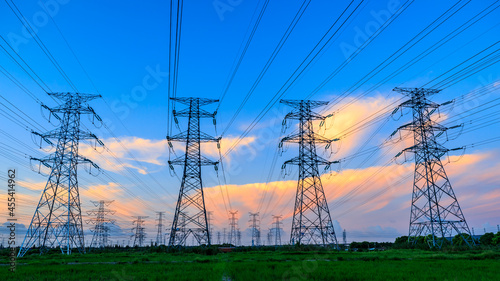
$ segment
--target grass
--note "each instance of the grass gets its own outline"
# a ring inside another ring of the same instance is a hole
[[[0,266],[0,280],[178,280],[328,280],[500,280],[500,249],[485,250],[451,251],[399,250],[390,250],[378,252],[310,252],[286,251],[254,251],[209,255],[189,253],[151,253],[143,251],[129,252],[77,254],[69,256],[54,254],[40,256],[36,254],[28,255],[18,260],[18,265],[15,273],[8,272],[8,266]],[[7,256],[4,252],[0,257],[0,264],[7,264]]]

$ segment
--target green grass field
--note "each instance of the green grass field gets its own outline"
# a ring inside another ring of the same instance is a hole
[[[57,254],[44,255],[32,254],[19,259],[15,274],[8,271],[6,251],[0,260],[0,280],[500,280],[500,250],[478,250],[441,252],[418,250],[392,250],[373,252],[309,252],[287,251],[258,251],[223,253],[207,255],[188,253],[168,253],[130,252],[75,254],[68,257]]]

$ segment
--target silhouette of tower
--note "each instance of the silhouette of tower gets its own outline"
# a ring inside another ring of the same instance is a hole
[[[273,221],[274,229],[273,227],[274,235],[274,245],[277,246],[281,246],[281,226],[282,222],[280,221],[282,216],[275,216],[277,215],[273,216],[274,222]]]
[[[437,93],[441,90],[418,88],[397,88],[393,90],[405,95],[410,99],[400,104],[399,109],[404,107],[412,109],[413,121],[398,128],[392,135],[399,130],[408,130],[414,133],[414,145],[405,149],[396,156],[397,157],[406,152],[415,153],[415,166],[412,199],[409,232],[409,242],[416,243],[419,236],[431,236],[427,240],[430,247],[441,248],[444,242],[455,233],[460,235],[466,244],[470,246],[474,245],[471,233],[440,158],[449,151],[461,149],[447,149],[437,142],[436,138],[452,127],[448,128],[443,126],[432,120],[431,116],[441,105],[426,99],[429,96]]]
[[[188,117],[188,126],[187,131],[181,133],[173,136],[167,136],[167,141],[181,141],[186,143],[186,150],[185,155],[177,158],[168,162],[172,170],[174,165],[182,165],[184,169],[177,203],[171,230],[169,244],[171,246],[183,245],[189,235],[193,235],[199,245],[205,244],[210,245],[210,237],[209,224],[205,204],[201,173],[201,167],[205,165],[216,165],[219,163],[209,160],[201,155],[200,142],[215,142],[220,140],[208,135],[200,131],[200,118],[214,118],[216,113],[210,113],[200,108],[202,106],[217,102],[217,100],[198,98],[170,98],[174,101],[188,106],[188,108],[180,111],[173,111],[174,118],[181,117]],[[179,231],[179,218],[184,215],[186,218],[186,222],[184,231]]]
[[[228,242],[226,243],[236,246],[238,245],[238,232],[237,234],[238,226],[238,221],[236,217],[236,215],[238,211],[229,211],[231,218],[230,216],[229,223],[230,229]]]
[[[250,228],[251,228],[252,240],[252,246],[260,246],[260,231],[259,220],[258,218],[259,214],[258,212],[256,213],[249,213],[251,219],[248,221],[251,223]]]
[[[286,115],[284,123],[288,119],[299,120],[299,132],[295,134],[283,138],[280,143],[281,148],[284,142],[296,143],[299,144],[299,156],[284,162],[283,169],[288,164],[299,165],[299,176],[290,238],[291,244],[300,244],[333,245],[337,247],[337,241],[330,214],[326,198],[324,192],[318,168],[320,164],[329,166],[333,163],[339,163],[324,159],[316,154],[316,143],[325,143],[329,146],[333,140],[327,139],[315,133],[313,127],[313,121],[318,120],[324,121],[326,117],[312,111],[314,108],[329,104],[327,102],[304,100],[281,100],[280,102],[295,108],[291,112]]]
[[[131,231],[135,233],[131,236],[134,238],[133,246],[137,246],[141,247],[144,246],[144,240],[146,236],[144,224],[145,222],[144,218],[148,218],[148,216],[137,216],[137,220],[136,218],[133,222],[135,225],[135,227],[131,229],[133,230]]]
[[[80,118],[82,114],[93,114],[95,119],[102,120],[86,102],[101,97],[100,95],[73,93],[48,93],[49,95],[62,101],[61,105],[51,108],[44,106],[55,117],[61,121],[60,127],[45,134],[33,132],[47,143],[53,145],[50,139],[57,139],[56,151],[44,159],[32,158],[47,167],[52,168],[49,177],[37,206],[25,237],[18,253],[19,258],[23,256],[29,249],[36,245],[40,248],[40,253],[44,253],[49,248],[58,246],[63,254],[70,254],[75,247],[80,253],[85,253],[85,248],[78,183],[77,170],[78,164],[85,164],[98,169],[98,166],[88,159],[78,154],[79,140],[92,139],[103,145],[93,133],[80,130]]]
[[[89,247],[99,248],[103,248],[108,246],[109,228],[108,224],[113,224],[116,220],[108,219],[105,216],[109,214],[112,215],[116,212],[105,208],[115,201],[113,200],[111,201],[102,200],[98,201],[90,201],[99,209],[95,209],[87,212],[89,216],[90,215],[96,216],[96,218],[91,219],[86,222],[96,225],[91,231],[93,232],[93,236]]]
[[[163,214],[166,212],[156,212],[157,216],[158,216],[157,219],[158,223],[157,226],[158,227],[157,229],[156,246],[165,245],[164,237],[163,232]]]

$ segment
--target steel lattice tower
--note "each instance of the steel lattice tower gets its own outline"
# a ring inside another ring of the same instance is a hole
[[[40,248],[41,254],[51,247],[60,247],[62,254],[70,254],[74,248],[84,254],[85,246],[78,185],[77,168],[78,164],[86,163],[98,168],[93,162],[78,154],[79,140],[93,139],[102,145],[101,141],[93,134],[80,129],[80,118],[82,114],[93,114],[97,119],[101,120],[87,102],[102,96],[98,95],[73,93],[48,93],[49,95],[62,101],[61,105],[51,108],[45,106],[61,123],[60,127],[45,134],[33,133],[49,144],[53,144],[49,139],[57,139],[56,152],[43,159],[31,158],[52,169],[42,194],[18,254],[19,258],[24,256],[29,249],[36,245]]]
[[[294,110],[285,116],[285,120],[290,119],[299,120],[299,132],[295,134],[283,138],[280,143],[281,148],[284,142],[299,143],[299,156],[284,162],[283,169],[288,164],[299,165],[299,176],[290,238],[291,244],[301,244],[332,245],[337,247],[337,241],[328,206],[319,174],[318,165],[329,165],[336,162],[326,160],[316,154],[316,143],[325,143],[329,145],[333,141],[325,138],[315,133],[313,127],[313,121],[318,120],[324,121],[326,117],[312,111],[316,107],[327,105],[327,102],[304,100],[281,100],[280,102],[294,108]]]
[[[132,232],[136,232],[131,236],[135,238],[134,239],[133,246],[137,246],[142,247],[143,245],[144,240],[146,236],[144,224],[145,222],[144,218],[148,218],[148,216],[137,216],[133,223],[136,227],[132,228]]]
[[[165,245],[164,237],[163,232],[163,214],[166,212],[156,212],[156,213],[158,216],[157,220],[158,222],[157,227],[158,227],[157,231],[156,244],[157,246],[164,245]]]
[[[199,245],[210,245],[211,241],[209,226],[205,204],[201,174],[201,167],[205,165],[216,165],[219,163],[210,160],[201,155],[200,142],[217,142],[219,139],[214,138],[200,131],[200,118],[214,118],[216,113],[210,113],[200,108],[202,106],[217,102],[218,100],[199,98],[170,98],[174,101],[189,106],[185,109],[180,111],[173,111],[174,117],[188,117],[188,126],[187,131],[181,133],[173,136],[167,136],[168,141],[181,141],[186,143],[186,150],[185,155],[177,158],[168,162],[170,166],[175,165],[182,165],[184,169],[177,203],[171,230],[169,244],[171,246],[177,246],[185,244],[187,237],[192,234]],[[180,216],[186,216],[186,221],[185,230],[181,232],[178,224]]]
[[[426,236],[430,235],[432,239],[427,239],[430,247],[441,247],[447,238],[452,238],[453,233],[460,234],[465,243],[470,246],[474,244],[470,231],[440,158],[449,151],[458,149],[447,149],[437,142],[436,138],[452,127],[445,127],[432,120],[431,116],[440,105],[427,99],[428,96],[438,93],[441,90],[418,88],[397,88],[393,90],[411,98],[398,106],[412,109],[413,121],[398,128],[398,130],[408,130],[414,133],[414,145],[404,150],[397,155],[406,152],[412,152],[415,156],[415,167],[409,232],[409,242],[416,243],[419,236]]]
[[[90,201],[99,209],[95,209],[87,212],[89,215],[93,215],[97,217],[92,219],[86,222],[96,225],[91,231],[93,232],[93,236],[89,247],[99,248],[103,248],[108,246],[109,228],[108,224],[114,224],[115,220],[105,218],[106,215],[114,215],[115,211],[104,208],[108,206],[115,200],[111,201],[99,200],[101,201]]]
[[[236,215],[238,211],[229,211],[229,212],[231,216],[229,219],[230,232],[229,233],[229,238],[227,242],[229,244],[236,246],[238,245],[238,220],[236,217]]]
[[[274,222],[273,221],[274,226],[273,231],[274,229],[275,246],[281,246],[281,226],[282,222],[280,220],[282,216],[275,216],[277,215],[273,216]]]
[[[251,218],[249,221],[251,224],[250,226],[252,234],[252,246],[260,246],[260,233],[259,220],[258,218],[259,214],[258,212],[256,213],[249,213],[249,214]]]

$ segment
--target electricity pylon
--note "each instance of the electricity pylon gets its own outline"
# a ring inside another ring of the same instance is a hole
[[[238,245],[238,220],[236,217],[236,215],[238,211],[229,211],[229,212],[231,216],[229,219],[229,223],[230,229],[228,242],[226,243],[236,246]]]
[[[331,245],[335,247],[338,245],[329,210],[321,181],[318,165],[327,165],[327,167],[333,163],[338,163],[338,161],[329,161],[317,155],[316,148],[316,143],[326,143],[328,147],[333,141],[315,133],[313,127],[313,121],[317,120],[324,121],[326,117],[312,111],[314,108],[327,105],[328,102],[304,100],[281,100],[280,102],[294,108],[291,112],[286,115],[284,122],[288,119],[299,120],[299,132],[295,134],[283,138],[280,143],[281,148],[284,142],[299,143],[299,156],[284,162],[283,167],[285,170],[287,164],[299,165],[299,176],[290,238],[291,244],[313,244],[326,246]]]
[[[445,127],[432,120],[431,115],[441,106],[426,98],[441,91],[436,89],[414,88],[396,88],[393,90],[405,95],[410,99],[400,104],[398,108],[412,108],[413,121],[398,128],[393,135],[399,130],[407,130],[413,132],[414,138],[414,145],[405,149],[396,156],[406,152],[415,153],[415,166],[411,210],[409,232],[409,242],[416,243],[419,236],[428,236],[426,240],[430,247],[441,248],[445,240],[452,238],[453,233],[459,234],[468,246],[475,245],[468,226],[451,185],[440,158],[450,151],[463,148],[447,149],[435,139],[448,130],[456,127]]]
[[[250,226],[252,234],[252,246],[260,246],[260,235],[259,218],[258,220],[259,213],[252,213],[250,212],[249,214],[251,218],[249,221],[251,224]]]
[[[61,105],[51,108],[42,106],[49,110],[51,115],[58,119],[61,123],[59,128],[43,134],[32,132],[50,145],[54,145],[49,139],[57,139],[56,151],[44,159],[31,158],[51,169],[48,180],[41,196],[25,237],[18,253],[19,258],[24,256],[29,249],[36,245],[40,248],[40,253],[46,252],[48,248],[59,247],[63,254],[70,254],[75,247],[81,253],[85,253],[85,248],[78,183],[77,170],[77,165],[85,163],[98,169],[98,165],[78,154],[79,140],[93,139],[101,145],[104,145],[93,133],[80,130],[80,118],[82,114],[92,114],[100,121],[102,120],[86,102],[102,96],[99,95],[72,93],[49,93],[49,95],[62,101]]]
[[[281,215],[279,216],[275,215],[273,216],[274,222],[273,221],[274,228],[273,226],[274,234],[275,234],[274,237],[275,246],[281,246],[281,226],[282,222],[280,220],[282,216]]]
[[[200,108],[202,106],[217,102],[218,100],[199,98],[170,98],[174,101],[188,106],[188,108],[178,111],[173,111],[174,120],[177,122],[177,117],[188,117],[188,127],[186,131],[173,136],[166,136],[170,146],[170,141],[180,141],[186,143],[186,154],[168,162],[172,170],[174,165],[182,165],[184,169],[180,190],[170,234],[169,246],[177,246],[185,244],[187,237],[192,234],[199,245],[210,245],[211,241],[203,190],[201,174],[201,167],[205,165],[213,165],[217,167],[218,162],[212,161],[201,155],[200,142],[218,142],[220,139],[212,137],[200,131],[200,118],[214,118],[217,113],[210,113]],[[178,224],[179,218],[184,215],[186,219],[185,231],[180,231]]]
[[[93,236],[89,247],[99,248],[103,248],[108,246],[109,228],[108,224],[114,224],[115,220],[105,218],[106,215],[114,215],[115,211],[104,208],[108,206],[115,200],[109,201],[102,200],[98,201],[90,201],[99,209],[95,209],[87,212],[89,215],[93,215],[97,218],[93,218],[87,221],[87,223],[95,224],[94,229],[91,229]]]
[[[156,212],[156,213],[158,216],[157,220],[158,222],[157,227],[158,227],[157,231],[156,244],[157,246],[164,245],[165,245],[164,237],[163,232],[163,214],[166,212]]]
[[[132,232],[136,232],[131,236],[135,238],[134,239],[133,246],[137,246],[142,247],[143,245],[144,240],[146,236],[144,224],[145,222],[144,218],[148,218],[148,216],[137,216],[133,223],[136,227],[132,228]]]

